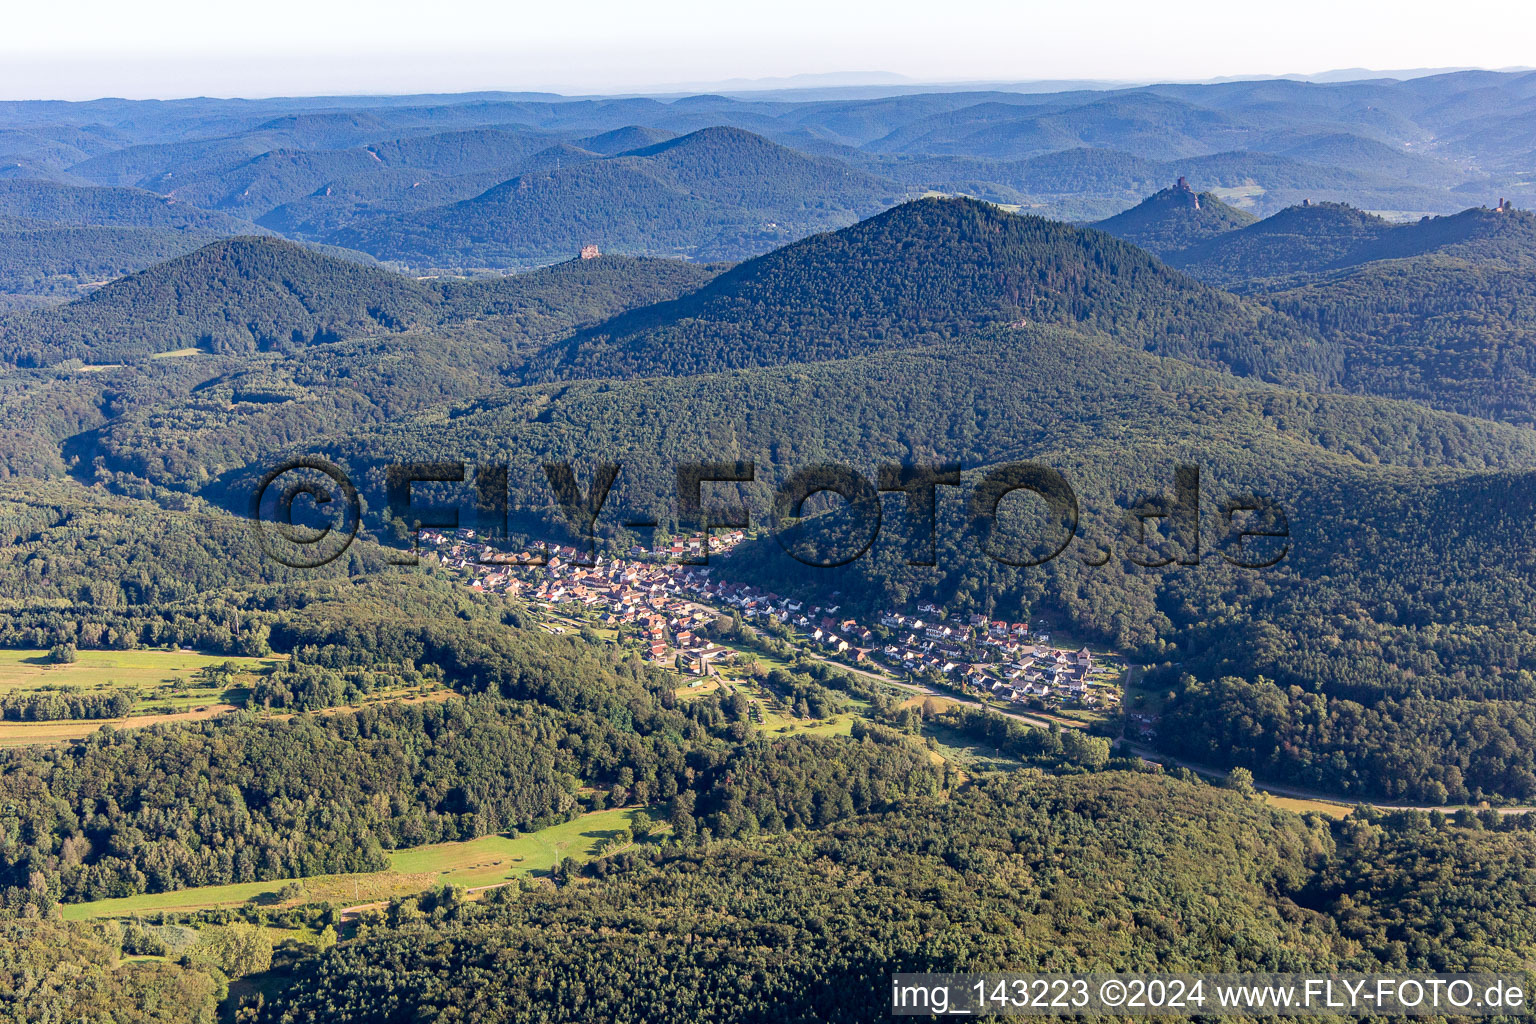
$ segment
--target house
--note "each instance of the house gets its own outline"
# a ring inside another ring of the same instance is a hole
[[[714,670],[714,662],[730,652],[726,647],[710,646],[683,653],[683,666],[694,674],[703,676],[711,674]]]

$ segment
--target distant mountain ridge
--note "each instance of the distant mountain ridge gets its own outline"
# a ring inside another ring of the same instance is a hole
[[[194,250],[220,238],[262,231],[251,223],[140,189],[79,186],[25,179],[0,179],[0,310],[69,301],[84,290]]]
[[[1536,74],[1464,72],[1425,77],[1318,84],[1282,78],[1103,89],[1060,84],[1056,92],[1005,88],[901,89],[883,96],[782,92],[742,96],[580,97],[490,93],[415,97],[316,97],[251,101],[183,100],[156,106],[119,100],[79,104],[0,104],[0,177],[144,188],[256,223],[296,240],[336,242],[425,268],[526,267],[565,259],[575,233],[617,252],[738,260],[855,220],[925,191],[972,195],[1065,220],[1109,219],[1181,174],[1254,214],[1271,214],[1309,198],[1391,213],[1393,219],[1462,209],[1468,195],[1509,196],[1519,205],[1536,205],[1528,158],[1536,139]],[[741,138],[715,141],[728,156],[702,172],[668,171],[653,147],[697,134],[742,132],[820,164],[793,168]],[[527,191],[491,211],[466,204],[519,177]],[[733,190],[712,187],[757,160],[766,170]],[[775,178],[796,182],[799,196],[774,191]],[[1139,239],[1165,255],[1173,243]],[[576,171],[576,164],[628,162]]]
[[[109,188],[64,185],[51,182],[12,179],[0,181],[0,216],[51,222],[62,226],[81,227],[145,228],[229,235],[254,232],[252,223],[223,213],[208,210],[148,191],[134,188]]]
[[[843,226],[890,204],[902,195],[901,187],[827,158],[806,156],[738,128],[709,128],[616,155],[522,174],[470,199],[447,206],[368,220],[328,233],[325,240],[416,265],[511,266],[551,261],[589,242],[617,252],[723,260],[758,253],[818,230]]]

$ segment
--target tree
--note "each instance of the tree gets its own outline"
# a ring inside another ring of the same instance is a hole
[[[1228,774],[1226,778],[1226,787],[1245,795],[1252,795],[1255,791],[1253,774],[1249,769],[1241,767],[1234,767]]]

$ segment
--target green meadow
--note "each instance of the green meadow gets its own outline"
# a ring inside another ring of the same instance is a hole
[[[79,651],[75,662],[67,664],[51,664],[47,650],[0,649],[0,695],[69,687],[89,692],[128,688],[140,691],[142,704],[186,710],[208,703],[231,703],[241,694],[228,688],[203,685],[194,677],[201,669],[233,663],[237,680],[264,672],[284,657],[246,658],[204,654],[179,650]]]
[[[414,894],[448,883],[473,889],[500,885],[530,874],[546,873],[565,857],[588,861],[598,843],[632,824],[635,809],[615,809],[591,813],[536,832],[518,836],[492,835],[462,842],[442,843],[392,852],[389,869],[372,873],[318,876],[299,880],[305,893],[290,904],[326,901],[351,906]],[[60,908],[66,920],[129,916],[233,906],[253,901],[278,907],[277,892],[293,880],[280,880],[213,886],[64,905]]]

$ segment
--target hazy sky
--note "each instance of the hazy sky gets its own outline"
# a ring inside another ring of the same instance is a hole
[[[890,0],[850,3],[833,0],[775,0],[771,3],[605,0],[561,2],[282,0],[230,6],[201,0],[73,0],[67,3],[11,3],[0,9],[0,98],[225,96],[492,89],[583,92],[658,91],[672,85],[835,72],[890,72],[921,81],[1017,80],[1051,78],[1162,80],[1255,74],[1308,73],[1343,67],[1536,66],[1536,5],[1527,0],[1459,0],[1453,3],[1290,0],[1286,3],[1029,0]]]

